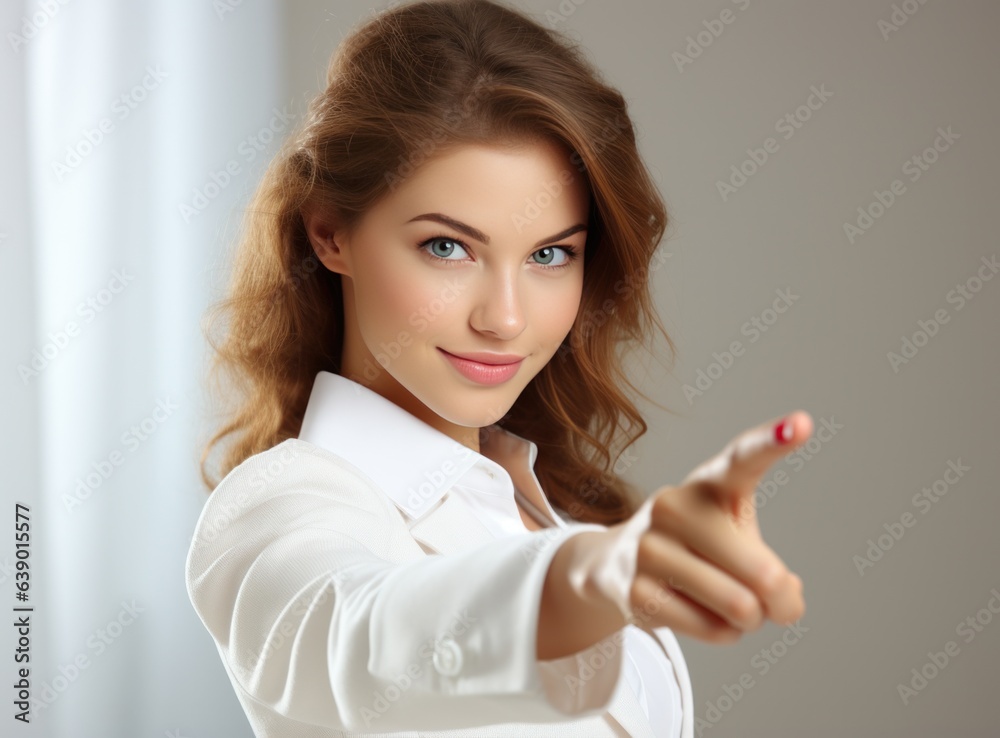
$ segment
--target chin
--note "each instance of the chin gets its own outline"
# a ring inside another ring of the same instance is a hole
[[[484,396],[477,399],[471,398],[465,402],[456,402],[457,396],[452,394],[443,406],[430,408],[445,420],[459,426],[471,428],[482,428],[497,422],[506,414],[512,405],[504,401],[502,405],[498,405],[496,401],[491,401]]]

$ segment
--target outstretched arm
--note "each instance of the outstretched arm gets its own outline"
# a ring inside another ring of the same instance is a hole
[[[307,723],[349,731],[440,730],[508,722],[556,722],[596,715],[609,705],[621,667],[621,649],[615,649],[598,680],[567,680],[577,668],[576,653],[552,662],[539,661],[537,638],[542,591],[553,555],[566,541],[604,526],[580,524],[499,539],[460,554],[425,555],[409,535],[405,521],[387,498],[347,463],[293,439],[243,462],[218,485],[203,509],[187,561],[187,585],[191,600],[241,689],[282,715]],[[291,450],[298,456],[273,473],[278,454]]]

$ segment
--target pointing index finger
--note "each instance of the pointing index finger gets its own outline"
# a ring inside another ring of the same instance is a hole
[[[738,498],[742,492],[754,490],[760,478],[772,464],[787,454],[811,435],[813,428],[812,418],[805,411],[795,411],[746,431],[735,437],[717,454],[701,464],[686,476],[681,485],[704,483]]]
[[[752,429],[736,437],[727,449],[729,461],[721,483],[728,488],[738,490],[755,489],[760,477],[775,463],[812,434],[813,423],[810,415],[804,411],[798,410]]]

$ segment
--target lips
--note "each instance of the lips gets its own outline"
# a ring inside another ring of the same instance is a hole
[[[497,366],[515,364],[522,360],[525,357],[514,354],[501,354],[486,352],[478,352],[464,353],[450,352],[440,349],[447,353],[462,359],[479,363],[484,364]]]
[[[481,385],[499,385],[509,380],[517,374],[523,362],[523,357],[514,357],[518,360],[509,362],[512,355],[475,353],[458,356],[438,347],[444,358],[454,367],[456,371],[467,379]],[[495,362],[502,359],[508,363],[486,363],[483,358]],[[480,357],[476,359],[468,359],[467,356]]]

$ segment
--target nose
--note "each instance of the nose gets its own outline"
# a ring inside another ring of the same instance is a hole
[[[522,333],[526,325],[524,313],[519,293],[519,287],[516,277],[516,267],[502,272],[494,279],[484,275],[484,283],[480,286],[471,318],[472,327],[479,332],[488,334],[505,341],[513,339]]]

